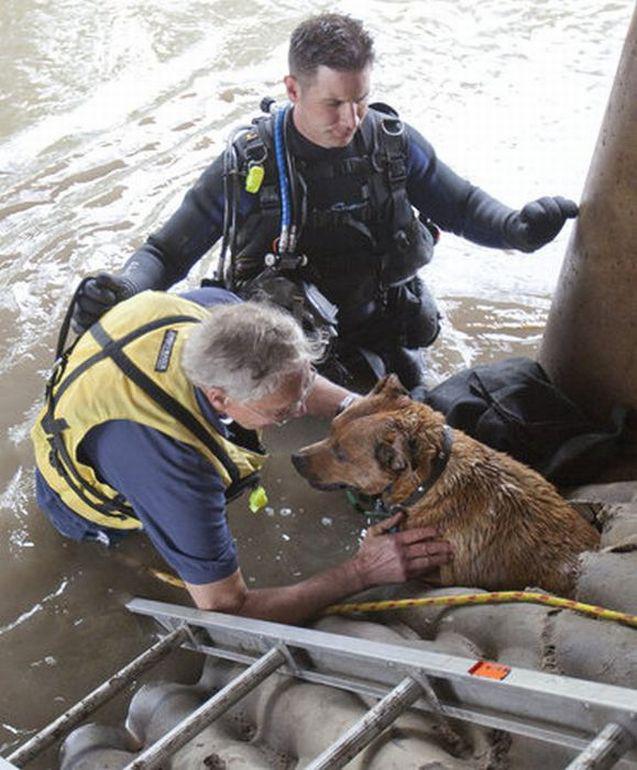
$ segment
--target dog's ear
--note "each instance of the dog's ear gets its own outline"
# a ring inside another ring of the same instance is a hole
[[[417,433],[410,436],[407,440],[408,449],[412,470],[419,473],[421,478],[427,478],[431,472],[431,465],[434,453],[422,436]]]
[[[390,400],[409,399],[409,394],[400,381],[396,374],[390,374],[378,381],[369,395],[380,395]]]
[[[409,452],[409,442],[399,432],[390,437],[386,437],[380,440],[375,449],[375,457],[381,468],[385,471],[395,473],[400,473],[411,466],[411,458]]]

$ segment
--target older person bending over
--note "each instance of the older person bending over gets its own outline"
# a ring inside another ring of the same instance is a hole
[[[83,335],[56,374],[31,435],[35,445],[37,502],[61,534],[77,540],[97,540],[107,544],[127,531],[143,529],[165,560],[180,574],[197,607],[290,623],[303,622],[331,603],[370,586],[403,581],[428,572],[451,559],[449,544],[437,540],[431,528],[387,535],[397,517],[371,532],[354,557],[294,585],[248,590],[243,579],[226,516],[227,500],[255,486],[258,472],[266,458],[257,430],[306,413],[332,417],[349,392],[315,374],[312,364],[320,354],[319,346],[306,339],[297,323],[286,313],[262,304],[241,301],[223,289],[207,288],[181,295],[146,291],[114,307]]]

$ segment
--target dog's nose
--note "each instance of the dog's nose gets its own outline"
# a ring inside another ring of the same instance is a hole
[[[308,462],[306,456],[299,453],[293,453],[291,457],[292,462],[296,470],[302,475],[306,475]]]

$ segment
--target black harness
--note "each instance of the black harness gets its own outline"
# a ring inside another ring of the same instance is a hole
[[[380,103],[372,105],[352,144],[356,156],[326,160],[300,157],[292,151],[286,153],[292,191],[293,226],[297,231],[298,253],[308,257],[298,271],[300,277],[315,284],[329,300],[339,306],[357,306],[378,298],[388,287],[398,285],[410,279],[432,258],[434,240],[429,230],[416,218],[406,192],[408,147],[403,124],[393,109]],[[273,117],[256,118],[253,126],[237,138],[227,152],[226,191],[228,198],[224,227],[224,255],[227,248],[232,258],[226,276],[229,288],[240,291],[244,281],[263,271],[265,255],[276,252],[281,210],[277,171],[273,146]],[[264,178],[257,195],[257,205],[242,223],[238,224],[238,195],[251,167],[257,164],[264,165]]]

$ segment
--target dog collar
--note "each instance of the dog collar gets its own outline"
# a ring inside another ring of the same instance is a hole
[[[434,459],[431,472],[428,478],[420,483],[412,493],[407,498],[400,502],[392,504],[389,508],[388,514],[393,515],[400,511],[406,512],[409,508],[421,500],[434,485],[444,472],[448,463],[451,453],[453,442],[452,430],[448,425],[444,425],[443,432],[443,440],[441,448],[439,452]]]
[[[431,474],[426,480],[420,483],[414,491],[404,500],[387,507],[383,499],[384,493],[374,498],[369,497],[347,490],[346,494],[349,501],[357,511],[372,519],[382,520],[391,516],[400,511],[405,511],[425,496],[444,472],[450,458],[453,442],[453,436],[451,428],[445,424],[443,431],[443,441],[440,451],[433,461]],[[385,491],[391,491],[391,484]]]

